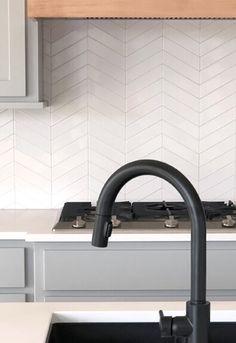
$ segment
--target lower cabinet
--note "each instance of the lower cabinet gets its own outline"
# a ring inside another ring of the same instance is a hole
[[[8,247],[10,248],[0,248],[0,276],[1,274],[0,283],[0,288],[6,287],[7,288],[17,288],[15,287],[24,288],[25,286],[25,263],[24,248]]]
[[[190,296],[190,244],[186,242],[123,242],[121,243],[111,243],[107,249],[94,248],[88,243],[36,243],[35,248],[35,272],[36,276],[35,285],[35,301],[84,301],[157,300],[186,300]],[[236,242],[208,242],[207,282],[208,298],[212,300],[236,300],[236,276],[234,272],[236,265]]]
[[[28,245],[23,241],[6,241],[0,241],[0,302],[19,302],[32,301],[34,300],[33,289],[33,254],[32,247]]]
[[[190,244],[186,242],[115,242],[109,244],[108,249],[93,248],[89,242],[73,243],[28,243],[24,241],[0,241],[0,302],[35,301],[57,302],[62,301],[132,301],[185,300],[189,298],[190,290]],[[208,242],[207,255],[207,299],[212,300],[236,300],[236,242]]]

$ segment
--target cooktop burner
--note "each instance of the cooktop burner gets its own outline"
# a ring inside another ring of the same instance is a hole
[[[134,226],[149,227],[152,222],[154,224],[150,227],[156,227],[177,228],[181,226],[182,227],[185,222],[190,228],[189,217],[186,206],[184,202],[168,202],[164,201],[158,202],[134,202],[131,204],[128,200],[123,202],[115,202],[112,209],[112,222],[114,228],[128,228]],[[91,202],[68,202],[64,204],[58,224],[53,229],[63,228],[67,227],[76,229],[92,227],[89,223],[93,223],[95,219],[96,207],[92,206]],[[220,227],[231,228],[236,227],[236,205],[231,200],[227,203],[223,202],[211,202],[205,201],[202,202],[205,212],[207,223],[220,223]]]

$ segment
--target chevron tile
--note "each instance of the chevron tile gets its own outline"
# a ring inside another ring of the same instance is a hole
[[[52,200],[52,207],[61,207],[64,202],[73,199],[87,199],[88,193],[88,126],[87,121],[88,117],[87,104],[87,22],[69,20],[67,24],[62,20],[57,20],[51,29],[51,51],[52,55],[51,60],[52,73],[51,88],[51,171],[52,182],[51,184]]]
[[[200,73],[201,84],[200,91],[200,114],[199,169],[200,167],[199,183],[200,191],[203,198],[211,200],[214,199],[226,200],[235,197],[235,137],[236,132],[235,121],[236,117],[235,108],[235,85],[236,69],[233,57],[236,52],[235,44],[236,38],[235,30],[236,28],[234,21],[227,21],[220,27],[211,21],[206,21],[201,27],[200,64],[201,68]]]
[[[127,23],[126,30],[126,161],[129,162],[134,160],[147,158],[162,159],[162,66],[163,60],[162,55],[163,37],[162,39],[163,26],[162,22],[151,20],[140,22],[136,21],[134,25]],[[149,176],[144,176],[131,181],[125,186],[126,200],[137,201],[151,201],[161,197],[161,181]]]
[[[200,25],[199,20],[194,23],[190,21],[165,21],[163,31],[164,42],[163,57],[163,127],[162,131],[163,135],[163,160],[179,169],[192,182],[196,189],[198,189],[198,158],[199,124],[199,94],[200,90],[199,75],[199,31]],[[180,197],[170,184],[163,183],[163,195],[164,199],[178,200]]]
[[[88,34],[88,106],[89,116],[88,120],[89,150],[89,198],[95,203],[104,183],[111,174],[125,162],[125,61],[124,51],[125,47],[125,26],[123,22],[117,25],[115,21],[97,20],[93,21],[89,21]],[[119,197],[123,197],[122,191]]]
[[[61,207],[65,201],[91,200],[95,203],[105,181],[114,171],[127,162],[146,158],[157,159],[173,165],[188,177],[204,200],[236,200],[236,99],[236,24],[234,20],[182,20],[43,20],[43,71],[44,97],[50,105],[44,110],[0,110],[0,208],[40,208]],[[154,177],[144,176],[130,181],[119,194],[118,200],[142,201],[163,200],[180,200],[179,196],[172,186]]]
[[[5,109],[7,110],[0,110],[0,208],[13,208],[15,205],[14,182],[14,135],[13,137],[14,132],[13,111]]]
[[[15,137],[14,135],[15,144],[14,148],[15,164],[15,186],[16,208],[47,208],[51,206],[51,166],[50,143],[50,116],[48,112],[43,110],[34,111],[32,114],[30,110],[17,110],[15,113]]]

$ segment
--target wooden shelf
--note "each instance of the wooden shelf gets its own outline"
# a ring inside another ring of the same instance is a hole
[[[70,17],[75,18],[159,18],[232,18],[236,17],[236,0],[49,0],[28,0],[28,16],[33,17],[37,17],[66,18]]]

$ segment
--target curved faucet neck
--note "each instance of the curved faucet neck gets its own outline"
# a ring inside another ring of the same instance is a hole
[[[100,194],[97,205],[97,210],[92,242],[93,246],[103,247],[107,246],[109,234],[111,230],[111,218],[112,206],[118,193],[121,189],[129,180],[142,175],[153,175],[161,178],[167,181],[177,189],[185,201],[189,214],[191,222],[191,303],[196,304],[206,303],[206,230],[205,215],[201,201],[195,189],[187,178],[175,168],[165,163],[153,160],[140,160],[126,164],[115,172],[106,182]]]

